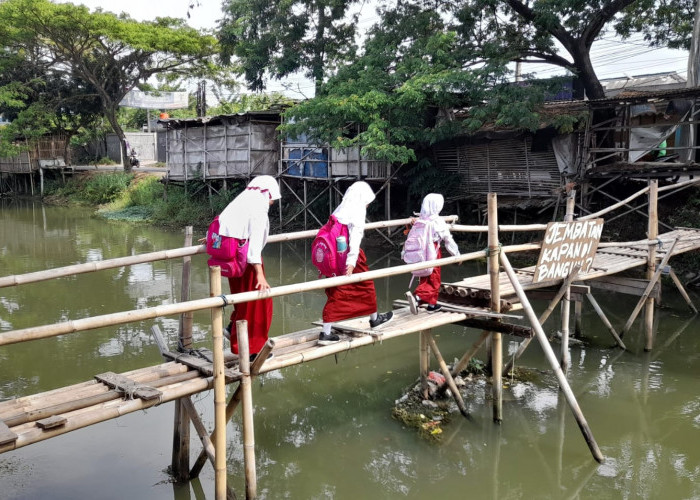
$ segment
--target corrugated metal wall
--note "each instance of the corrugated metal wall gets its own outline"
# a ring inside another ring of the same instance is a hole
[[[553,151],[549,146],[546,151],[531,151],[531,137],[495,140],[478,144],[452,145],[441,146],[435,149],[439,167],[447,171],[458,174],[462,179],[459,192],[466,197],[481,196],[490,192],[495,192],[501,195],[520,197],[550,197],[561,187],[562,181]]]
[[[196,177],[207,179],[215,178],[242,177],[266,174],[273,175],[277,174],[277,165],[279,154],[276,129],[277,124],[268,122],[244,121],[222,125],[187,127],[169,130],[167,138],[167,152],[168,178],[175,180],[188,180]]]

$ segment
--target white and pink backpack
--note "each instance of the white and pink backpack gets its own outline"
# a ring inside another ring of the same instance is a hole
[[[408,234],[402,252],[402,258],[405,263],[412,264],[433,260],[437,258],[437,252],[434,243],[434,230],[432,221],[419,218],[416,220]],[[432,273],[434,268],[428,268],[411,272],[414,277],[424,277],[428,276]],[[410,287],[413,281],[413,277],[411,281]]]

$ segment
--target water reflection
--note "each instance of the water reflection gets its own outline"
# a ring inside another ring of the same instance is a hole
[[[529,383],[515,381],[504,392],[504,423],[499,427],[492,424],[490,386],[481,380],[471,385],[466,402],[473,419],[469,421],[456,414],[445,428],[441,444],[431,445],[390,417],[392,403],[418,374],[417,337],[407,337],[261,376],[253,383],[258,481],[261,498],[564,498],[700,498],[700,454],[695,439],[700,425],[700,399],[697,388],[700,365],[700,338],[694,334],[700,322],[686,314],[687,305],[671,291],[658,314],[657,348],[645,354],[643,330],[635,326],[625,339],[630,351],[611,348],[610,335],[593,312],[584,308],[583,342],[572,346],[570,383],[607,462],[595,464],[536,342],[517,363],[545,373]],[[89,498],[98,490],[108,498],[213,498],[213,471],[207,464],[200,479],[185,487],[169,484],[164,470],[171,459],[172,405],[168,404],[0,456],[3,498]],[[182,246],[182,233],[94,220],[80,210],[15,204],[0,210],[0,274],[12,274]],[[167,317],[0,348],[0,399],[34,393],[88,380],[105,371],[121,372],[163,362],[149,332],[157,324],[173,349],[177,343],[178,317]],[[0,289],[0,327],[2,331],[174,302],[180,294],[181,261],[175,260],[102,271],[38,284]],[[316,271],[308,262],[308,244],[284,243],[267,247],[264,261],[272,285],[316,279]],[[326,296],[320,291],[276,298],[272,335],[304,329],[319,318]],[[243,457],[239,414],[226,429],[229,481],[242,497]],[[442,352],[449,359],[461,356],[478,337],[479,332],[458,326],[434,329]],[[623,325],[637,300],[596,291],[596,297],[616,327]],[[408,276],[376,281],[380,307],[386,308],[406,291]],[[193,257],[191,297],[208,297],[208,276],[203,257]],[[194,345],[210,348],[209,311],[194,313]],[[209,392],[193,398],[207,429],[213,429],[213,395]],[[384,248],[367,249],[374,268],[398,264],[398,256]],[[482,263],[444,269],[448,280],[486,271]],[[546,327],[554,332],[561,319],[555,311]],[[510,356],[521,340],[504,337]],[[193,432],[192,454],[200,452]],[[535,303],[537,311],[543,311],[547,303]]]

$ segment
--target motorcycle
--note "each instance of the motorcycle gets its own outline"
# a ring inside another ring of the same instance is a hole
[[[131,151],[129,155],[129,160],[131,167],[140,167],[140,161],[138,157],[138,155],[135,149],[131,149]]]

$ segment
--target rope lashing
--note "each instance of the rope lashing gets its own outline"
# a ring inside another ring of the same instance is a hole
[[[502,245],[503,247],[502,243],[499,242],[498,247],[493,251],[495,255],[499,255],[501,253]],[[487,258],[491,256],[491,251],[489,247],[487,247],[482,250],[486,253],[486,256]]]

